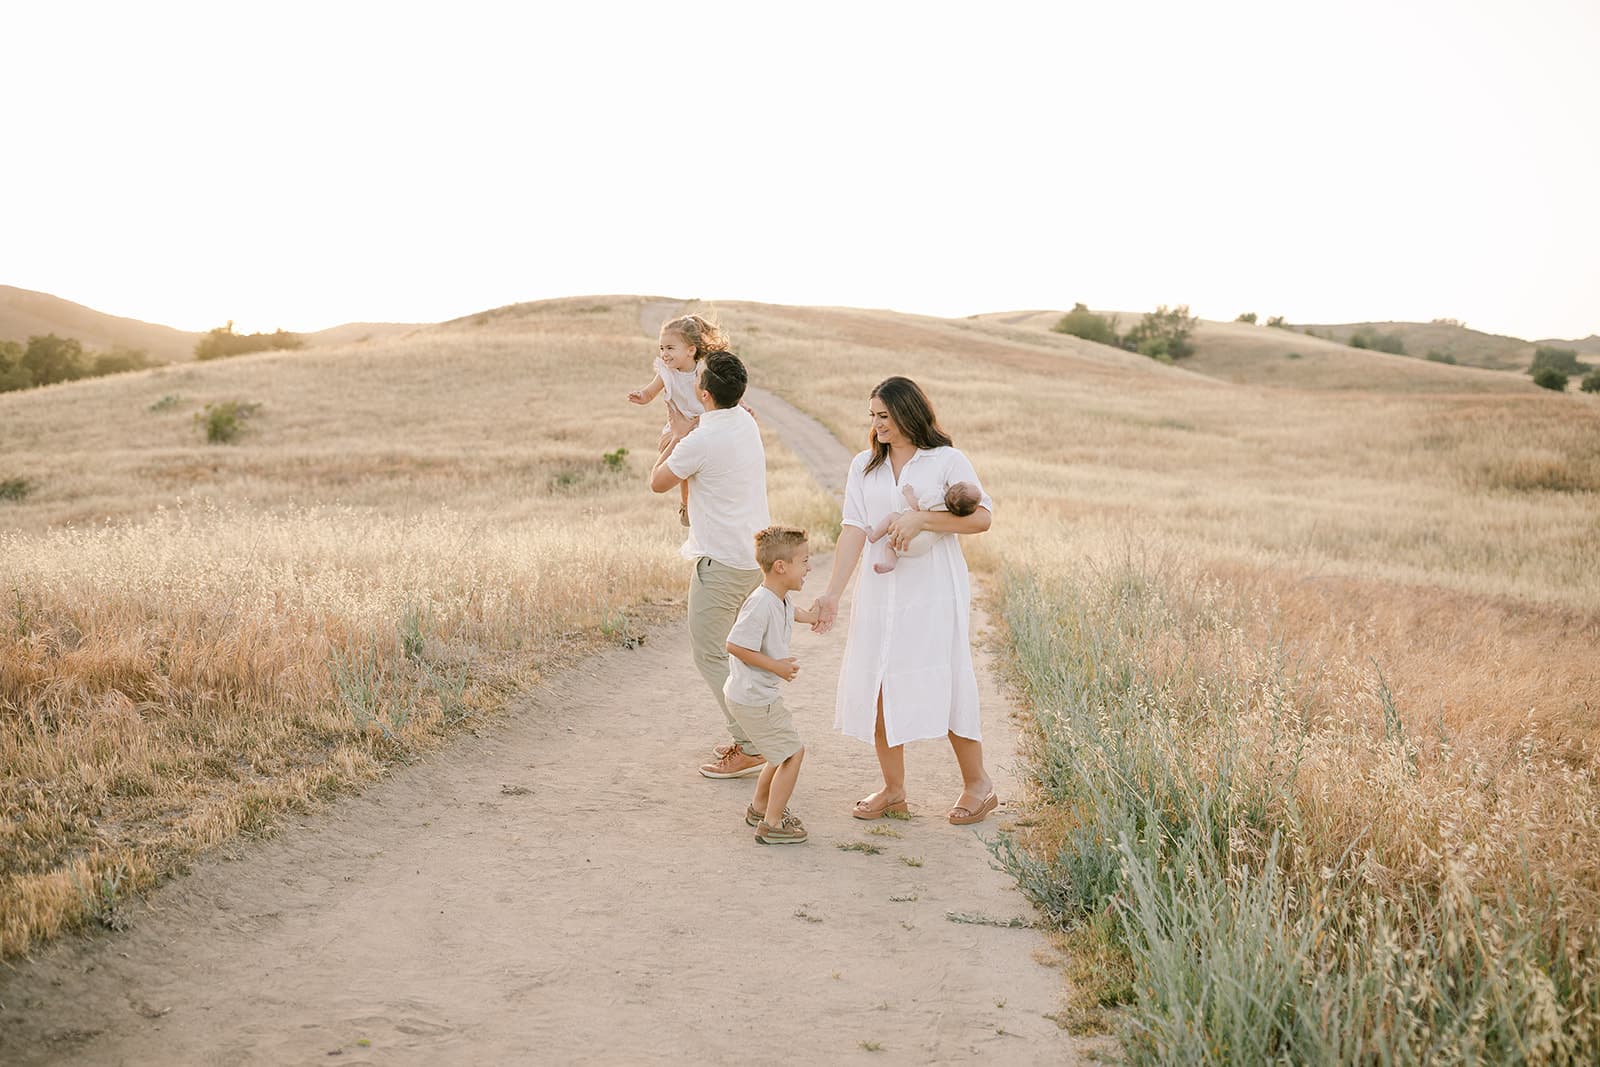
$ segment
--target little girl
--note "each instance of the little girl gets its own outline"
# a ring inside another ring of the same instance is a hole
[[[698,364],[707,354],[726,349],[726,339],[719,327],[695,313],[672,319],[662,326],[659,337],[659,356],[652,362],[656,375],[647,387],[629,392],[628,401],[641,405],[647,404],[663,391],[667,394],[666,403],[688,418],[697,421],[704,409],[698,397]],[[683,481],[679,514],[681,525],[688,526],[688,482]],[[664,450],[671,434],[670,420],[662,429],[657,450]]]

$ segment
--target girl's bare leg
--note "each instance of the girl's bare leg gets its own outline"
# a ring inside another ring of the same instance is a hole
[[[964,783],[964,789],[956,806],[963,807],[970,811],[974,810],[994,791],[992,780],[984,768],[981,742],[960,736],[950,731],[948,736],[956,757]]]

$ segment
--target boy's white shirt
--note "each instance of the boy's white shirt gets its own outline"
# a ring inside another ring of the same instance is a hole
[[[665,464],[674,476],[690,482],[689,505],[690,531],[679,553],[687,560],[704,556],[738,570],[758,569],[754,546],[754,534],[770,525],[766,491],[764,450],[756,421],[743,407],[707,410],[701,415],[698,427],[678,442]]]
[[[789,657],[792,637],[794,608],[787,596],[780,598],[763,583],[746,599],[728,636],[728,643],[765,654],[777,661]],[[726,700],[749,706],[767,706],[778,700],[781,679],[772,672],[746,664],[729,653],[729,674],[723,689]]]

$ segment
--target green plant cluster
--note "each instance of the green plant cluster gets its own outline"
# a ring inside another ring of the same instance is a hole
[[[0,341],[0,393],[147,368],[156,365],[144,351],[119,347],[104,352],[86,351],[79,340],[49,334],[30,337],[25,345],[12,341]]]
[[[1581,381],[1580,387],[1583,392],[1590,393],[1600,393],[1600,369],[1597,369],[1585,375]]]
[[[1051,328],[1055,331],[1136,352],[1164,362],[1170,362],[1192,355],[1194,350],[1189,338],[1198,320],[1190,315],[1187,304],[1172,308],[1162,305],[1144,316],[1141,322],[1124,334],[1118,334],[1116,317],[1109,318],[1093,313],[1083,302],[1077,304]]]
[[[271,333],[240,334],[234,331],[234,324],[231,319],[225,326],[212,329],[196,344],[195,355],[198,360],[204,361],[261,351],[276,350],[292,350],[304,347],[304,342],[298,335],[279,329]]]
[[[1554,371],[1567,377],[1573,377],[1582,375],[1594,368],[1580,360],[1576,350],[1543,345],[1536,347],[1528,372],[1537,379],[1540,372],[1547,370]]]
[[[235,442],[245,429],[245,424],[260,410],[261,404],[234,400],[205,405],[204,411],[195,414],[195,420],[202,430],[209,444],[224,444]]]
[[[1095,995],[1101,1005],[1127,1004],[1120,1035],[1128,1064],[1600,1063],[1600,1033],[1586,1024],[1600,1012],[1590,947],[1566,946],[1540,933],[1559,905],[1509,887],[1506,898],[1487,899],[1464,887],[1421,884],[1382,895],[1360,840],[1352,841],[1337,868],[1309,872],[1292,860],[1305,827],[1296,778],[1307,729],[1280,689],[1227,676],[1202,676],[1199,663],[1178,664],[1178,676],[1206,678],[1181,707],[1169,708],[1168,682],[1152,676],[1146,654],[1171,633],[1230,625],[1212,609],[1177,604],[1148,565],[1129,560],[1103,569],[1083,585],[1008,575],[1004,610],[1015,648],[1014,667],[1034,707],[1036,732],[1027,752],[1030,775],[1047,807],[1063,814],[1059,835],[1034,848],[1002,833],[988,847],[1048,918],[1109,962]],[[1250,760],[1240,721],[1245,714],[1270,716],[1285,758],[1264,773]],[[1380,678],[1384,746],[1414,774],[1415,752]],[[1238,670],[1288,672],[1283,662]]]
[[[1391,354],[1402,355],[1406,353],[1403,338],[1397,333],[1382,333],[1370,327],[1362,327],[1354,331],[1346,342],[1350,347],[1379,351]]]
[[[1536,368],[1532,373],[1533,383],[1541,388],[1564,393],[1569,382],[1568,374],[1549,366]]]

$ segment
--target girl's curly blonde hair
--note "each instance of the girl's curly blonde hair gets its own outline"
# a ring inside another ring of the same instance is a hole
[[[661,332],[672,332],[681,336],[695,349],[694,360],[699,361],[712,352],[727,350],[727,337],[718,325],[697,314],[689,314],[672,319],[662,326]]]

